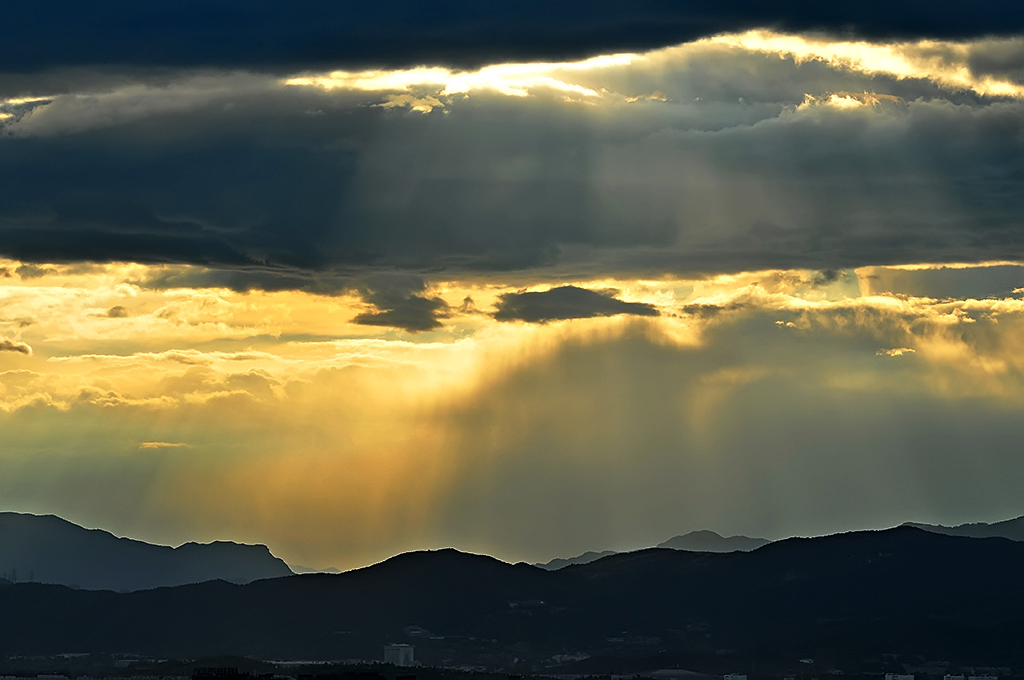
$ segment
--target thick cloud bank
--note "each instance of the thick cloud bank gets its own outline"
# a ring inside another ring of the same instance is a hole
[[[284,79],[251,73],[183,72],[170,79],[150,77],[40,98],[11,98],[0,106],[0,253],[26,261],[135,261],[206,264],[210,284],[243,289],[368,290],[364,275],[379,267],[426,277],[532,270],[582,274],[678,274],[795,267],[824,269],[927,261],[972,262],[1024,257],[1022,169],[1018,160],[1024,153],[1024,49],[1016,39],[881,44],[756,32],[704,40],[658,51],[560,64],[497,65],[474,71],[423,68],[406,71],[331,72]],[[422,329],[444,310],[413,300]],[[383,306],[363,320],[388,323],[397,306]]]

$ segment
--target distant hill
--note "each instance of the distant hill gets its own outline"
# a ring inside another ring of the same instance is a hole
[[[970,523],[949,527],[941,525],[934,525],[915,523],[907,523],[903,526],[913,527],[934,533],[956,536],[963,536],[977,538],[986,538],[1001,537],[1016,541],[1024,541],[1024,516],[995,523]]]
[[[241,583],[260,579],[291,575],[291,571],[283,561],[273,556],[266,546],[218,542],[207,544],[189,543],[173,548],[115,536],[105,531],[84,528],[52,515],[41,516],[3,511],[0,515],[0,576],[12,581],[59,584],[86,589],[102,589],[128,591],[201,582],[218,579]]]
[[[571,565],[586,564],[605,557],[618,554],[618,552],[607,550],[599,552],[589,551],[577,556],[568,558],[556,558],[544,563],[540,563],[533,565],[546,570],[556,570]]]
[[[0,618],[0,657],[69,652],[132,653],[159,658],[195,658],[206,655],[236,654],[268,659],[379,659],[384,643],[414,643],[418,660],[426,664],[473,665],[591,675],[678,667],[716,675],[757,665],[760,674],[783,676],[803,657],[829,664],[813,670],[866,668],[874,673],[892,666],[897,657],[947,660],[953,668],[965,665],[1023,666],[1024,658],[1024,542],[946,536],[902,526],[892,530],[777,541],[752,552],[711,553],[653,549],[621,554],[555,571],[447,550],[403,554],[377,565],[337,575],[309,574],[236,585],[221,581],[123,594],[32,584],[0,585],[0,611],[17,613]]]
[[[723,537],[714,531],[706,530],[697,530],[684,535],[677,536],[657,545],[658,548],[692,551],[697,552],[712,552],[719,553],[754,550],[770,542],[766,539],[737,536]],[[618,554],[614,551],[607,550],[599,552],[589,551],[577,556],[568,558],[557,558],[545,563],[538,563],[533,565],[547,570],[556,570],[572,565],[586,564],[607,557]]]
[[[736,536],[724,537],[713,531],[707,530],[699,530],[675,537],[658,545],[657,547],[700,552],[709,552],[722,553],[738,551],[749,552],[770,543],[767,539],[749,537],[740,535]]]
[[[294,574],[312,574],[319,573],[338,574],[343,572],[335,567],[329,567],[320,569],[316,568],[293,564],[288,564],[289,567]]]

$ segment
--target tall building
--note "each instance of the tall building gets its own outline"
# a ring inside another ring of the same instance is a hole
[[[414,666],[414,646],[406,644],[392,644],[384,646],[384,662],[392,664],[396,666]]]

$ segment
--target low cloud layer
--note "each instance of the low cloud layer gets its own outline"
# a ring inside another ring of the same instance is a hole
[[[517,320],[535,323],[541,323],[558,320],[612,316],[621,314],[641,316],[657,316],[659,312],[655,307],[647,303],[627,302],[615,298],[618,291],[595,291],[573,286],[562,286],[545,291],[535,292],[508,293],[501,295],[494,318],[500,321],[510,321]]]

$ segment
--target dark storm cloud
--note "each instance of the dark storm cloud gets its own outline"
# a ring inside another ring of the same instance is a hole
[[[101,261],[183,262],[238,267],[255,264],[300,265],[308,270],[326,262],[308,236],[333,227],[339,240],[345,241],[345,215],[336,214],[335,194],[343,188],[354,167],[343,148],[325,154],[314,147],[326,141],[307,126],[296,129],[296,118],[305,123],[302,108],[287,115],[252,116],[263,104],[236,94],[216,99],[220,108],[236,100],[244,111],[232,116],[201,101],[197,104],[192,93],[178,93],[185,106],[199,109],[190,115],[166,114],[160,108],[150,116],[111,128],[105,116],[118,119],[120,107],[130,108],[140,103],[116,101],[90,122],[100,128],[75,135],[4,139],[0,172],[9,190],[0,200],[0,241],[5,254],[24,260],[60,262],[83,259]],[[64,113],[58,108],[44,113],[72,123],[83,120],[81,110]],[[346,254],[361,260],[371,256],[358,250],[357,236],[347,242]],[[293,129],[277,132],[282,123]],[[299,238],[286,235],[293,229]]]
[[[399,328],[412,333],[431,330],[441,327],[439,319],[448,317],[449,307],[441,298],[418,295],[425,290],[425,284],[421,278],[397,274],[378,274],[367,277],[359,291],[365,301],[375,306],[379,311],[360,314],[353,319],[356,324]]]
[[[973,261],[1023,257],[1024,169],[1024,104],[946,90],[922,79],[879,76],[704,44],[677,49],[626,68],[580,73],[582,86],[624,92],[592,107],[567,103],[549,91],[522,98],[477,91],[427,115],[380,107],[388,94],[292,87],[262,75],[191,74],[161,85],[142,83],[84,96],[62,96],[0,124],[0,254],[30,263],[121,260],[202,265],[203,270],[158,272],[146,284],[155,287],[198,285],[327,293],[359,290],[364,273],[380,268],[431,278],[542,269],[588,275],[711,272],[797,267],[826,271],[872,264]],[[415,320],[386,305],[363,321],[423,329],[444,310],[412,295]],[[827,94],[837,92],[876,92],[880,97],[852,110],[827,105]],[[656,89],[669,101],[623,102],[624,97]]]
[[[517,320],[535,323],[557,320],[611,316],[622,314],[644,316],[656,316],[660,313],[651,304],[620,301],[615,297],[617,291],[600,292],[573,286],[563,286],[540,292],[509,293],[500,296],[494,318],[500,321],[510,321]]]
[[[1024,9],[1018,3],[988,0],[966,4],[953,0],[925,3],[888,3],[875,0],[854,3],[732,1],[596,0],[552,3],[535,0],[478,3],[470,0],[425,3],[414,0],[380,3],[274,2],[270,0],[209,0],[198,4],[161,0],[143,3],[118,0],[88,3],[42,0],[7,6],[0,32],[0,71],[23,72],[81,65],[213,67],[270,70],[361,65],[402,65],[440,63],[468,66],[497,61],[566,59],[595,53],[652,48],[723,32],[766,26],[792,31],[819,30],[851,32],[872,37],[964,37],[985,34],[1014,34],[1024,29]]]
[[[576,213],[586,188],[570,178],[537,177],[499,183],[458,172],[449,178],[422,176],[425,134],[437,123],[427,118],[355,106],[343,98],[291,88],[267,92],[266,98],[246,98],[227,93],[212,101],[195,102],[193,92],[181,92],[180,110],[109,123],[138,102],[115,100],[110,111],[48,110],[19,125],[40,135],[1,139],[0,178],[7,189],[0,198],[0,253],[26,261],[48,262],[128,260],[153,263],[177,262],[230,268],[230,288],[264,287],[254,269],[264,267],[263,279],[282,278],[314,290],[318,284],[293,280],[312,270],[362,265],[433,266],[451,259],[474,269],[511,269],[553,262],[559,241],[574,241],[584,228],[585,215]],[[97,128],[57,134],[93,115]],[[459,146],[470,141],[458,128],[440,132]],[[524,129],[501,148],[508,148],[533,132]]]

